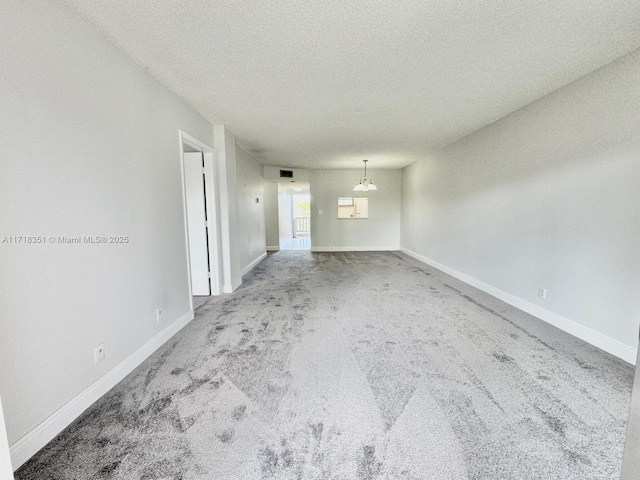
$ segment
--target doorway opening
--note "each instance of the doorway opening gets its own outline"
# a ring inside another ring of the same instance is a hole
[[[189,287],[191,295],[191,309],[204,302],[209,295],[220,295],[220,276],[219,229],[216,196],[214,160],[214,149],[184,132],[180,131],[181,151],[185,220],[185,226],[189,279]]]
[[[280,184],[278,190],[278,205],[279,227],[280,239],[279,244],[280,250],[310,250],[311,246],[311,224],[310,220],[311,202],[309,187],[309,183],[296,183],[295,186],[285,185]]]

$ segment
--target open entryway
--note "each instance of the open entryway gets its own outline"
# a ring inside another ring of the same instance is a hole
[[[220,288],[218,226],[216,211],[216,197],[213,149],[184,132],[180,132],[182,151],[183,184],[185,216],[185,232],[187,241],[189,280],[192,297],[196,297],[196,304],[201,303],[203,297],[220,294]]]
[[[310,250],[311,246],[310,197],[309,184],[297,183],[293,187],[289,185],[285,186],[280,185],[278,191],[278,208],[280,241],[279,245],[281,250]]]

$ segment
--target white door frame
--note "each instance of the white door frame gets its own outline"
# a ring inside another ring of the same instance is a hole
[[[198,151],[202,152],[204,160],[205,192],[205,200],[208,218],[208,239],[211,280],[211,295],[221,295],[220,244],[220,225],[217,194],[219,189],[215,172],[215,149],[183,131],[179,130],[181,170],[183,197],[184,223],[187,255],[187,266],[191,307],[193,311],[193,293],[191,277],[188,230],[187,219],[186,190],[184,168],[184,144]]]

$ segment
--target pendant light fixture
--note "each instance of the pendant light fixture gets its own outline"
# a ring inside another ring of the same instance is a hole
[[[374,191],[378,189],[373,183],[371,179],[367,177],[366,169],[368,160],[363,160],[364,164],[364,176],[359,183],[354,186],[353,191]]]

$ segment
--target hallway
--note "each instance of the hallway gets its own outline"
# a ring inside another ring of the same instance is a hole
[[[280,250],[310,250],[311,244],[310,236],[301,236],[294,238],[292,238],[284,242],[280,246]]]

